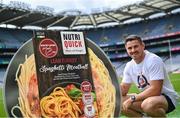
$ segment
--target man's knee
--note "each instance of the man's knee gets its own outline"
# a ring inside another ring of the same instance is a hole
[[[142,102],[141,107],[141,109],[145,112],[149,112],[154,111],[155,107],[156,106],[154,101],[151,99],[146,99]]]
[[[159,102],[154,99],[148,98],[146,99],[142,102],[141,107],[143,111],[144,112],[151,116],[165,116],[166,113],[164,108],[163,107],[159,107],[160,104],[157,103]]]

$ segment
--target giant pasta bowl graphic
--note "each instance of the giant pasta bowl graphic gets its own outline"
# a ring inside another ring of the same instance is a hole
[[[33,46],[32,39],[31,39],[28,41],[20,48],[18,50],[13,57],[11,61],[8,66],[4,80],[5,80],[5,84],[3,88],[4,90],[3,95],[4,93],[4,101],[7,114],[10,117],[14,117],[14,116],[18,117],[22,117],[23,116],[21,111],[19,108],[20,105],[18,104],[21,104],[18,99],[19,99],[20,87],[19,89],[17,81],[16,79],[19,74],[17,74],[17,70],[19,69],[19,65],[24,63],[26,61],[25,58],[31,56],[33,53]],[[113,117],[117,117],[120,116],[121,108],[121,91],[119,87],[117,75],[114,68],[111,63],[107,56],[105,54],[95,43],[88,39],[86,39],[87,41],[87,45],[95,54],[98,58],[100,60],[101,60],[104,66],[108,71],[112,85],[113,86],[115,91],[114,94],[114,112]],[[67,83],[62,85],[62,84],[56,85],[58,86],[51,87],[50,92],[44,93],[44,96],[50,95],[50,94],[55,88],[59,87],[64,89],[68,84]],[[110,94],[106,88],[107,91],[100,91],[99,93],[104,93]],[[98,81],[96,82],[94,82],[95,89],[98,82]],[[103,97],[99,94],[99,96],[97,94],[97,98]],[[73,84],[76,86],[80,86],[77,84],[71,83],[69,84]],[[94,72],[95,73],[97,74],[98,73]],[[97,99],[97,103],[98,101],[98,99]],[[24,102],[29,102],[27,101],[26,101]],[[103,111],[101,112],[106,112],[104,111]]]

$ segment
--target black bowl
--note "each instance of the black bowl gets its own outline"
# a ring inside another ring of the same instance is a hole
[[[15,80],[16,71],[17,71],[19,64],[24,63],[25,59],[25,55],[27,55],[29,57],[33,52],[33,47],[32,38],[25,43],[25,44],[20,47],[13,57],[10,63],[9,64],[4,78],[5,82],[3,89],[4,99],[5,107],[7,114],[9,117],[13,117],[11,113],[11,111],[12,107],[18,104],[18,97],[19,95],[18,90],[18,86],[16,81]],[[118,81],[118,78],[114,68],[106,55],[95,43],[88,39],[86,39],[87,41],[87,46],[91,48],[96,55],[101,59],[108,70],[109,71],[112,82],[115,87],[116,91],[116,103],[114,117],[118,117],[120,115],[121,107],[121,93]],[[21,111],[16,110],[15,113],[18,116],[22,116],[20,112]]]

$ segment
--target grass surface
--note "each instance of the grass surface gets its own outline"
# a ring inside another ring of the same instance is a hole
[[[178,93],[179,95],[180,93],[180,74],[170,74],[170,79],[175,89]],[[172,118],[170,117],[176,118],[180,118],[180,101],[179,99],[179,103],[176,109],[172,112],[168,114],[167,113],[167,117]],[[2,93],[2,89],[0,87],[0,117],[7,117],[4,109]],[[134,84],[130,89],[130,92],[137,92],[138,90],[135,86]],[[121,117],[126,118],[125,116],[121,116]]]
[[[6,115],[3,102],[3,98],[2,95],[3,97],[2,93],[2,89],[0,87],[0,117],[6,117]]]

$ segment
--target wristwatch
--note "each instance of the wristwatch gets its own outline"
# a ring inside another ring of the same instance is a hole
[[[133,104],[134,101],[135,103],[136,98],[135,95],[131,95],[133,96],[130,96],[130,98]]]

